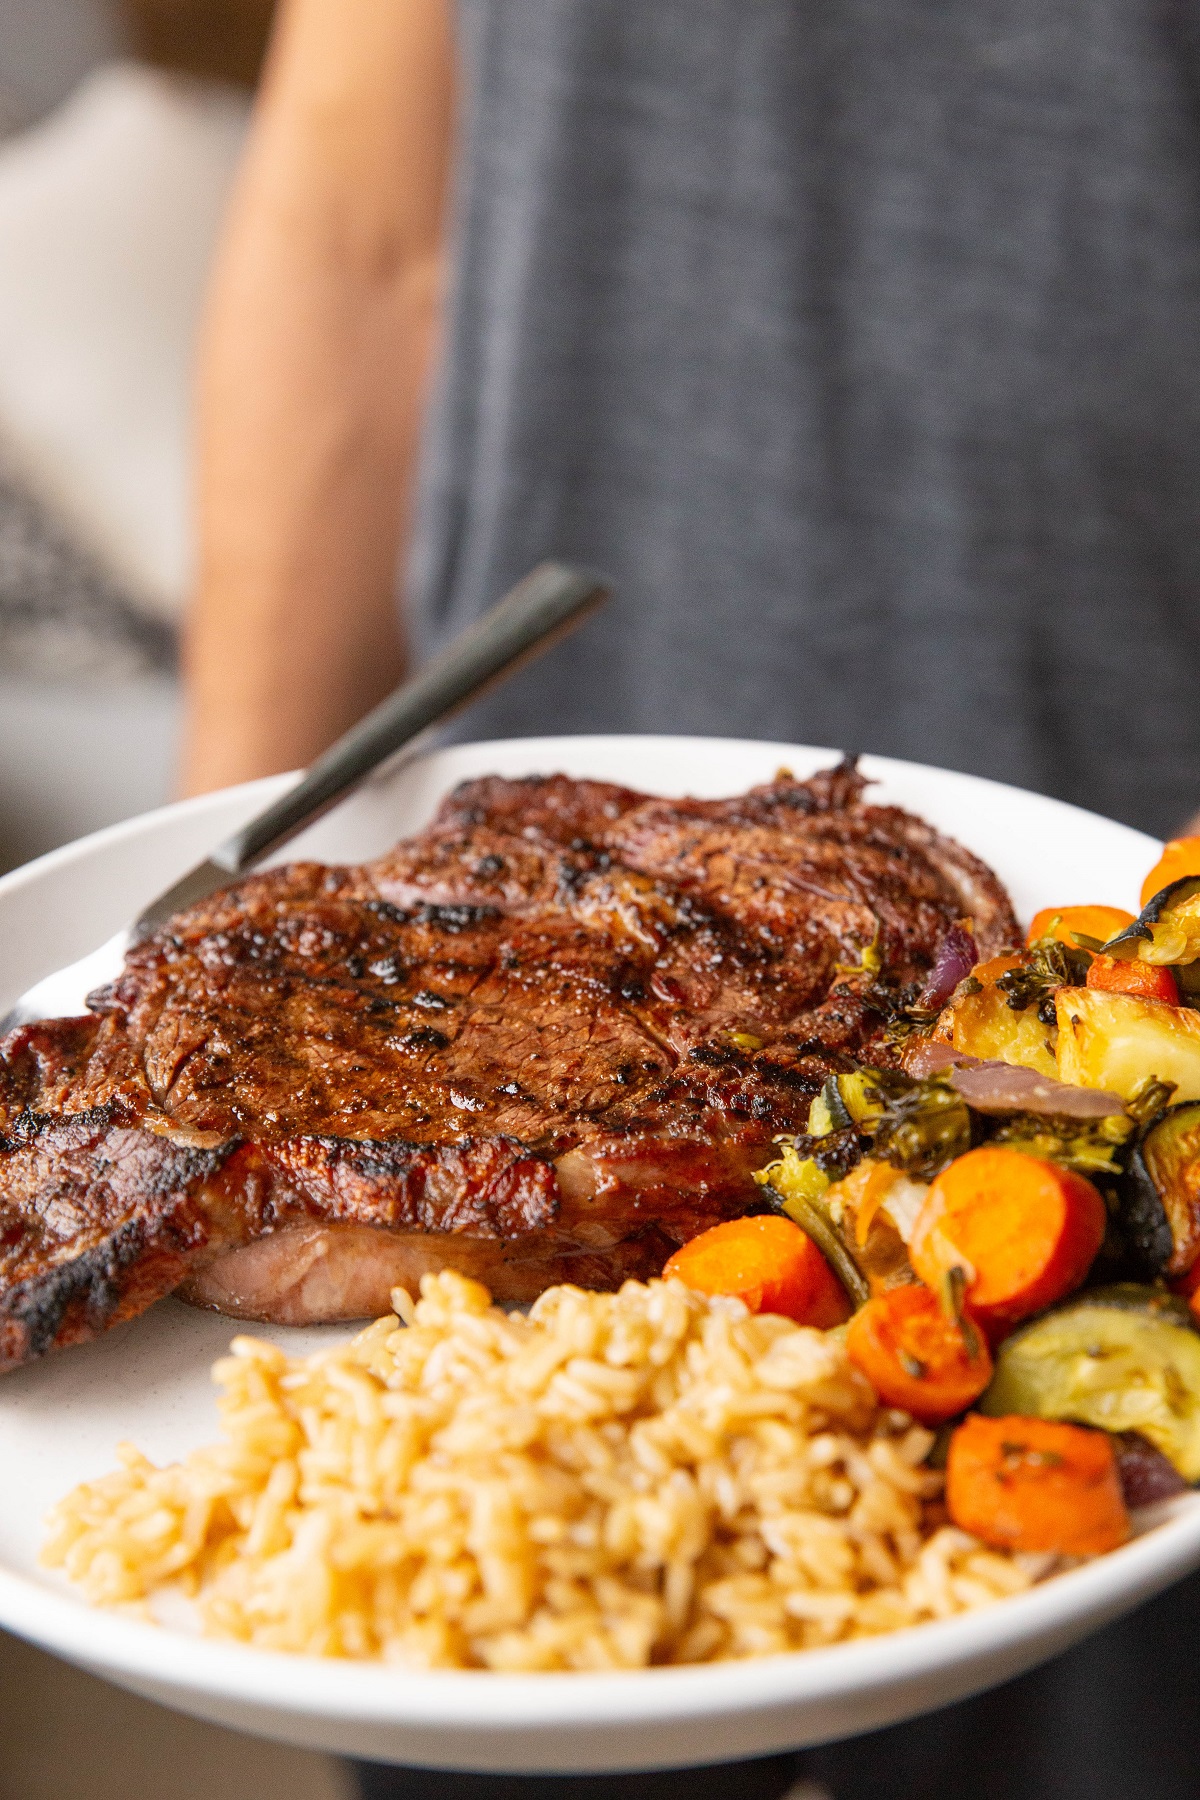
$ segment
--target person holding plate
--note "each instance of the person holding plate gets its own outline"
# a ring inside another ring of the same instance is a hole
[[[553,554],[612,574],[619,598],[581,632],[473,708],[456,729],[470,737],[588,730],[717,733],[860,748],[966,770],[1056,795],[1161,834],[1180,828],[1200,786],[1200,358],[1200,28],[1183,0],[898,0],[458,0],[285,0],[212,294],[201,353],[200,568],[188,650],[187,789],[197,791],[303,763],[536,562]],[[1193,1796],[1196,1711],[1184,1646],[1200,1587],[1194,1579],[1042,1673],[929,1720],[810,1754],[803,1766],[839,1800],[959,1794],[1002,1797]],[[706,1776],[705,1792],[782,1792],[794,1766]],[[365,1773],[365,1793],[444,1793],[448,1778]]]

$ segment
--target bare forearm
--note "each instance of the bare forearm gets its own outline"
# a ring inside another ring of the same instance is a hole
[[[441,278],[441,219],[451,95],[449,29],[439,0],[360,0],[344,11],[337,0],[292,0],[230,219],[201,345],[199,383],[199,578],[187,645],[188,711],[183,786],[191,792],[305,763],[395,683],[403,664],[394,592],[397,560],[410,497],[424,392],[436,334]],[[351,52],[342,33],[358,34]]]

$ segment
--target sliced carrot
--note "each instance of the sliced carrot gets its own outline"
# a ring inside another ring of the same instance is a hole
[[[1012,1415],[993,1419],[972,1413],[951,1436],[946,1471],[946,1503],[953,1523],[991,1545],[1016,1551],[1049,1552],[1075,1556],[1096,1555],[1116,1548],[1130,1537],[1130,1527],[1111,1439],[1105,1433],[1053,1421]]]
[[[937,1290],[955,1267],[963,1271],[966,1304],[994,1341],[1010,1326],[1073,1290],[1084,1278],[1105,1236],[1107,1215],[1101,1195],[1087,1178],[1056,1164],[1006,1148],[983,1146],[955,1159],[933,1182],[914,1224],[908,1251],[914,1270],[928,1286]]]
[[[1179,1006],[1179,992],[1176,980],[1170,969],[1139,960],[1123,959],[1098,954],[1092,958],[1086,979],[1087,988],[1132,994],[1141,998],[1161,1001],[1174,1006]]]
[[[1154,896],[1171,883],[1186,876],[1200,875],[1200,836],[1189,836],[1167,842],[1161,857],[1146,876],[1140,894],[1140,904],[1144,908]]]
[[[799,1226],[775,1214],[732,1220],[711,1228],[677,1250],[664,1267],[663,1278],[675,1278],[699,1292],[739,1297],[752,1312],[778,1313],[799,1323],[824,1329],[844,1323],[851,1309],[844,1290],[817,1246]]]
[[[964,1329],[949,1319],[935,1295],[922,1285],[909,1283],[873,1297],[853,1316],[846,1333],[846,1350],[886,1404],[905,1410],[924,1423],[938,1423],[957,1414],[979,1396],[991,1380],[993,1365],[987,1346],[980,1333]]]
[[[1134,915],[1120,908],[1101,905],[1078,905],[1044,908],[1036,914],[1031,923],[1026,941],[1030,946],[1047,937],[1075,947],[1075,933],[1104,943],[1134,922]]]
[[[993,985],[1002,975],[1022,966],[1027,959],[1023,955],[1011,953],[1005,953],[977,964],[971,972],[972,978],[985,986]]]
[[[1200,1258],[1184,1274],[1168,1283],[1171,1292],[1186,1300],[1196,1323],[1200,1326]]]
[[[1190,1298],[1200,1291],[1200,1259],[1198,1259],[1185,1273],[1168,1284],[1172,1292],[1183,1297]]]

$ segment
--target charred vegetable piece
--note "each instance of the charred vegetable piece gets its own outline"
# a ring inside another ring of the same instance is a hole
[[[881,1106],[876,1078],[873,1071],[858,1070],[829,1076],[809,1108],[808,1134],[815,1137],[823,1137],[850,1127],[868,1125],[879,1113]]]
[[[1101,1196],[1088,1180],[1068,1169],[1010,1149],[985,1145],[957,1159],[934,1180],[911,1235],[909,1254],[917,1275],[934,1290],[956,1269],[963,1271],[967,1306],[994,1340],[1008,1327],[1058,1300],[1082,1283],[1104,1239],[1108,1216]]]
[[[875,1297],[856,1313],[846,1332],[846,1353],[867,1376],[885,1404],[901,1408],[924,1423],[938,1423],[963,1411],[988,1386],[993,1362],[981,1336],[948,1319],[936,1297],[921,1285],[909,1284]]]
[[[1171,969],[1138,960],[1123,959],[1098,953],[1093,959],[1087,975],[1086,986],[1095,990],[1125,993],[1175,1006],[1179,1005],[1179,986]]]
[[[1148,1131],[1132,1157],[1127,1177],[1129,1219],[1139,1232],[1138,1245],[1154,1272],[1180,1277],[1200,1258],[1200,1103],[1172,1106]],[[1132,1226],[1123,1219],[1127,1235]]]
[[[829,1178],[811,1157],[802,1157],[793,1143],[784,1143],[780,1158],[754,1175],[766,1200],[810,1237],[820,1250],[854,1304],[863,1304],[871,1290],[865,1275],[843,1239],[828,1212],[825,1197],[830,1185]]]
[[[664,1267],[663,1278],[675,1278],[692,1288],[710,1295],[728,1295],[741,1299],[750,1311],[780,1314],[799,1324],[825,1329],[844,1323],[851,1310],[842,1287],[817,1245],[799,1226],[774,1214],[730,1220],[707,1230],[677,1250]]]
[[[1134,915],[1120,908],[1101,905],[1078,905],[1059,908],[1045,908],[1035,915],[1028,932],[1027,943],[1031,948],[1047,937],[1071,947],[1077,947],[1081,938],[1103,943],[1134,922]]]
[[[1058,1036],[1057,1053],[1059,1078],[1068,1083],[1114,1091],[1127,1100],[1143,1085],[1148,1075],[1175,1085],[1180,1100],[1200,1099],[1200,1013],[1125,994],[1107,993],[1083,987],[1061,989],[1057,997]]]
[[[1016,1113],[1002,1121],[989,1140],[992,1144],[1020,1151],[1030,1156],[1055,1162],[1086,1176],[1120,1176],[1123,1172],[1119,1155],[1135,1131],[1134,1122],[1125,1113],[1111,1114],[1098,1119],[1048,1118],[1040,1115]]]
[[[1122,1492],[1113,1445],[1102,1433],[1024,1415],[989,1419],[975,1414],[966,1419],[951,1438],[946,1467],[946,1500],[950,1517],[960,1528],[993,1545],[1017,1551],[1083,1556],[1102,1554],[1128,1540],[1130,1523]]]
[[[835,1077],[842,1102],[854,1125],[869,1131],[884,1109],[884,1102],[880,1085],[881,1077],[871,1070],[858,1070]]]
[[[1140,894],[1140,903],[1143,907],[1164,889],[1186,876],[1200,875],[1200,837],[1193,836],[1169,841],[1164,848],[1163,855],[1146,876]]]
[[[841,1097],[836,1076],[830,1076],[810,1106],[807,1123],[808,1135],[819,1138],[853,1125],[853,1120]]]
[[[1085,981],[1091,958],[1090,952],[1072,948],[1052,939],[1043,941],[1029,949],[1015,966],[997,977],[997,988],[1006,995],[1009,1006],[1016,1012],[1034,1008],[1043,1024],[1054,1026],[1054,995],[1059,987]]]
[[[954,1049],[982,1060],[997,1060],[1029,1067],[1051,1077],[1056,1074],[1054,1050],[1055,1021],[1041,1018],[1041,1000],[1048,991],[1041,973],[1036,976],[1036,990],[1014,992],[1002,985],[1008,977],[1020,975],[1030,964],[1028,952],[1026,957],[999,957],[978,966],[937,1022],[935,1036],[951,1044]]]
[[[1157,892],[1144,907],[1137,920],[1110,939],[1103,946],[1105,954],[1114,958],[1137,959],[1155,965],[1186,964],[1200,959],[1200,874],[1183,877]]]
[[[979,1406],[989,1415],[1020,1413],[1048,1419],[1072,1420],[1116,1433],[1135,1430],[1157,1447],[1188,1482],[1200,1481],[1200,1339],[1184,1303],[1156,1289],[1129,1284],[1085,1292],[1013,1334],[999,1347],[995,1377]]]
[[[913,1176],[931,1176],[971,1146],[971,1121],[966,1103],[950,1082],[936,1079],[921,1081],[889,1072],[880,1076],[882,1110],[869,1126],[873,1134],[872,1155]]]
[[[784,1140],[780,1146],[781,1155],[774,1161],[755,1173],[754,1179],[761,1185],[773,1187],[784,1200],[796,1198],[811,1202],[820,1200],[830,1186],[831,1177],[823,1171],[814,1158],[803,1156],[792,1141]]]

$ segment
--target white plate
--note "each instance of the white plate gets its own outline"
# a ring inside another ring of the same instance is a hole
[[[844,1646],[754,1662],[609,1675],[432,1673],[296,1658],[232,1647],[91,1610],[35,1563],[44,1511],[70,1487],[111,1467],[116,1440],[130,1437],[157,1459],[173,1458],[217,1434],[208,1367],[234,1332],[232,1324],[167,1301],[93,1345],[69,1351],[0,1379],[0,1624],[143,1694],[218,1722],[312,1747],[432,1766],[515,1771],[613,1770],[739,1758],[852,1734],[949,1703],[1048,1658],[1200,1564],[1200,1500],[1185,1499],[1166,1521],[1118,1552],[982,1612]],[[282,778],[191,801],[99,833],[0,880],[0,1011],[40,975],[94,947],[287,782]],[[339,861],[375,853],[426,819],[439,795],[466,775],[557,771],[608,778],[663,794],[734,794],[786,764],[802,775],[830,762],[832,752],[735,740],[583,737],[512,741],[447,749],[379,778],[298,842],[291,852]],[[1090,901],[1130,906],[1159,847],[1148,837],[1076,809],[988,782],[900,762],[864,758],[877,797],[915,810],[986,858],[1007,882],[1021,916],[1044,904]],[[330,1332],[268,1332],[291,1350],[329,1339]]]

